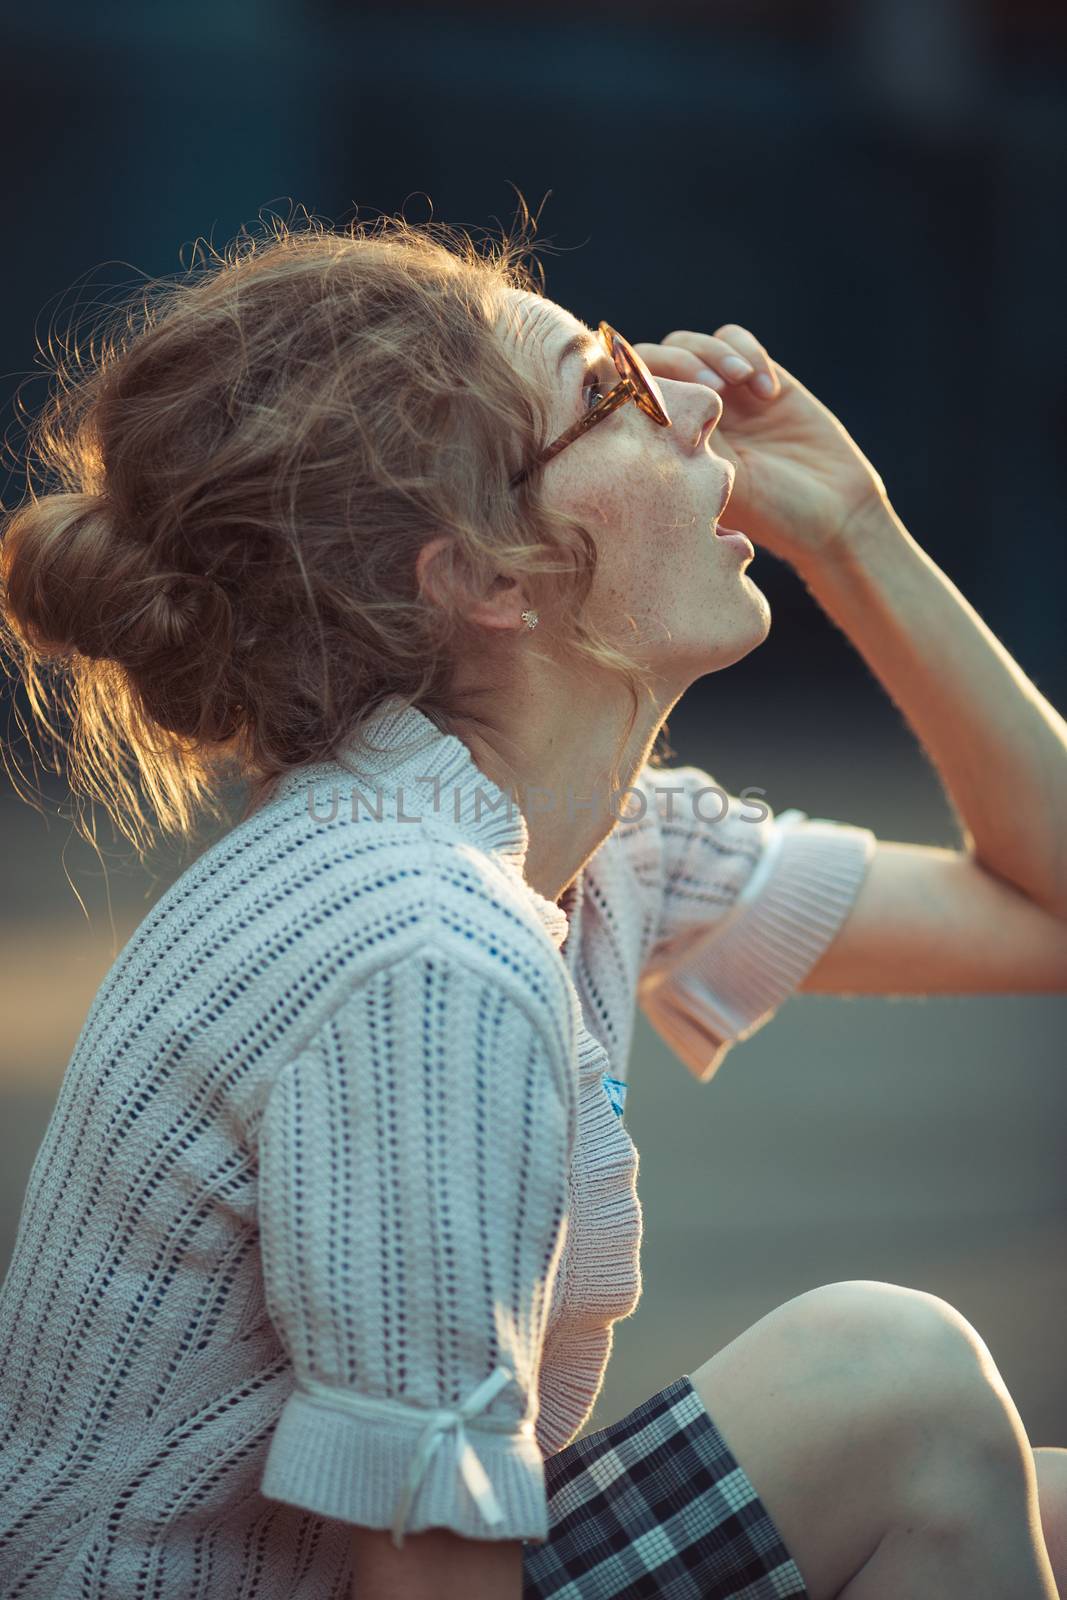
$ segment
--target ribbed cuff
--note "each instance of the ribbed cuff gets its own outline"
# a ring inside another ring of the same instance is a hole
[[[360,1397],[344,1392],[333,1406],[321,1398],[296,1389],[285,1404],[272,1437],[261,1483],[263,1496],[370,1529],[391,1529],[406,1488],[422,1432],[433,1413],[392,1404],[390,1421],[360,1413]],[[465,1424],[466,1437],[481,1463],[504,1517],[489,1526],[470,1491],[461,1470],[456,1432],[450,1430],[441,1435],[404,1523],[404,1533],[418,1533],[429,1527],[444,1527],[470,1539],[547,1539],[548,1515],[543,1460],[532,1425],[518,1433],[490,1429],[470,1418]]]
[[[794,813],[780,818],[781,834],[775,863],[758,893],[724,927],[713,923],[706,936],[689,945],[677,961],[651,972],[639,987],[640,1005],[651,1023],[699,1082],[712,1078],[730,1045],[747,1037],[768,1021],[784,1000],[794,993],[843,924],[866,874],[878,841],[870,829]]]

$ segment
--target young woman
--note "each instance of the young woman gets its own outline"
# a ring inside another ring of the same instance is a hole
[[[864,1279],[811,1288],[609,1427],[577,1440],[604,1378],[614,1325],[640,1297],[638,1157],[621,1115],[634,1000],[701,1081],[791,993],[1062,992],[1067,981],[1067,728],[895,515],[881,479],[838,421],[744,329],[733,325],[633,347],[605,323],[594,333],[539,291],[518,250],[390,220],[341,232],[316,225],[243,242],[114,324],[83,371],[66,370],[36,433],[34,456],[48,481],[7,519],[0,564],[5,635],[41,727],[58,742],[48,697],[68,711],[74,793],[101,800],[140,851],[156,826],[186,839],[233,778],[248,786],[244,812],[165,892],[110,969],[85,1021],[31,1177],[0,1305],[0,1591],[13,1597],[254,1595],[260,1600],[570,1597],[1051,1597],[1066,1580],[1067,1451],[1035,1451],[980,1334],[937,1296]],[[866,829],[744,803],[698,767],[667,768],[652,749],[669,712],[691,682],[741,659],[768,635],[768,603],[746,570],[754,549],[723,517],[796,568],[876,672],[929,752],[963,823],[959,852],[878,840]]]

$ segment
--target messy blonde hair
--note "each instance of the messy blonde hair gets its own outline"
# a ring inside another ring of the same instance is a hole
[[[251,784],[246,816],[275,779],[294,767],[333,758],[343,744],[358,764],[361,724],[388,700],[417,706],[446,732],[459,712],[453,675],[466,641],[462,602],[498,574],[522,580],[567,649],[626,680],[634,706],[620,755],[637,720],[638,665],[582,616],[596,566],[596,543],[579,521],[543,505],[536,473],[512,493],[508,479],[545,445],[551,400],[512,366],[494,330],[508,288],[543,294],[521,235],[478,247],[466,232],[389,217],[337,229],[310,218],[298,228],[271,217],[261,238],[246,230],[185,274],[151,281],[93,330],[88,349],[61,348],[48,401],[27,435],[27,498],[3,520],[0,549],[0,643],[17,663],[36,724],[66,754],[72,794],[101,802],[142,860],[160,832],[189,840],[202,812],[227,822],[219,790],[232,776]],[[416,583],[417,552],[442,532],[451,538],[433,564],[433,601]],[[60,712],[70,721],[69,741],[58,730]]]

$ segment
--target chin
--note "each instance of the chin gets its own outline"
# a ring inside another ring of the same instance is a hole
[[[752,641],[748,649],[755,648],[766,640],[769,634],[771,627],[772,616],[770,604],[765,594],[753,583],[749,580],[755,603],[754,609],[756,614],[754,620]]]
[[[733,665],[742,660],[760,646],[768,637],[771,626],[771,609],[767,598],[755,585],[751,585],[753,604],[744,619],[738,619],[740,625],[726,637],[721,636],[713,644],[710,659],[701,670],[705,671],[717,671]]]

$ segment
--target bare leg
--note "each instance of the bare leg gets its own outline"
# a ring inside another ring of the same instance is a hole
[[[1036,1473],[1042,1532],[1059,1594],[1067,1598],[1067,1449],[1055,1447],[1036,1447],[1033,1452]]]
[[[913,1468],[914,1513],[898,1516],[867,1563],[841,1591],[839,1600],[886,1600],[903,1595],[969,1596],[971,1600],[1005,1600],[1015,1596],[1057,1600],[1059,1592],[1043,1536],[1034,1459],[1020,1419],[1016,1430],[1010,1414],[1019,1415],[1005,1389],[1006,1448],[998,1448],[996,1417],[992,1417],[988,1451],[980,1451],[977,1459],[943,1434],[939,1440],[932,1429]]]
[[[1057,1600],[1052,1570],[1041,1533],[1034,1462],[1021,1420],[985,1345],[967,1320],[937,1296],[868,1279],[817,1288],[773,1310],[690,1375],[695,1389],[773,1518],[815,1600]]]

